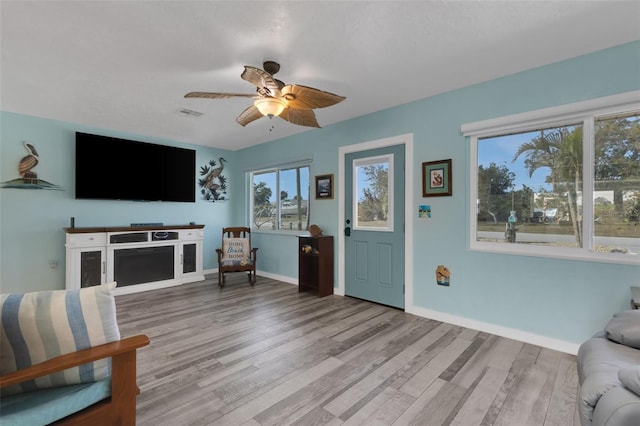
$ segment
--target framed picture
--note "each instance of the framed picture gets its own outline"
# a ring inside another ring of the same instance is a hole
[[[444,196],[452,196],[452,172],[451,159],[444,160],[429,162],[422,162],[422,179],[423,197]]]
[[[333,174],[328,174],[326,175],[318,175],[315,177],[316,189],[316,199],[333,199]]]

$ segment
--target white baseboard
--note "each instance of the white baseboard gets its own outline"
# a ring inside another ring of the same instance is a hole
[[[257,275],[276,280],[291,284],[298,285],[298,279],[289,277],[281,275],[269,273],[264,271],[257,270],[256,273]],[[218,274],[218,268],[209,269],[204,271],[204,275],[214,274]]]
[[[472,319],[428,309],[414,306],[405,308],[405,312],[422,317],[435,320],[476,330],[523,342],[573,355],[577,354],[579,344],[569,342],[511,328]],[[295,285],[299,285],[297,279],[285,276],[270,273],[258,270],[256,274],[272,279]],[[206,270],[205,274],[217,273],[217,268]],[[338,291],[338,288],[334,288],[334,295],[345,296]]]
[[[270,273],[263,271],[257,270],[256,273],[261,276],[272,279],[276,280],[295,285],[297,286],[298,284],[298,280],[299,279],[286,276],[275,274]]]
[[[511,328],[445,313],[428,309],[417,307],[405,308],[405,312],[419,316],[484,332],[519,341],[574,355],[576,355],[580,344],[578,344],[551,338],[544,336]]]

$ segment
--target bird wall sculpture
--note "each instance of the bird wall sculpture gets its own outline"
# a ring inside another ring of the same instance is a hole
[[[39,157],[34,145],[26,141],[22,143],[29,154],[25,156],[20,160],[18,168],[19,174],[22,178],[38,177],[35,173],[29,171],[37,165],[39,161]]]
[[[33,144],[27,141],[23,141],[23,145],[28,154],[20,159],[17,169],[20,177],[8,181],[0,182],[0,188],[31,189],[64,190],[60,186],[38,178],[38,174],[31,170],[39,164],[39,155]]]
[[[199,180],[199,184],[203,191],[204,199],[211,200],[215,200],[222,199],[220,192],[226,193],[226,178],[222,176],[222,172],[224,169],[224,163],[227,162],[223,157],[219,157],[219,164],[218,168],[214,159],[208,165],[201,168],[200,175],[205,177]],[[216,168],[209,168],[209,165]]]

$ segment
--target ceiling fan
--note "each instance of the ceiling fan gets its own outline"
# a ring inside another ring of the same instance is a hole
[[[244,126],[264,116],[272,117],[278,116],[287,121],[297,125],[312,127],[320,127],[312,109],[328,107],[343,101],[345,97],[317,89],[301,85],[286,84],[272,76],[280,70],[280,65],[272,61],[265,61],[262,69],[245,65],[241,78],[257,87],[256,94],[206,92],[191,92],[186,94],[184,98],[197,98],[224,99],[236,97],[243,97],[255,99],[254,103],[240,114],[236,120],[240,125]]]

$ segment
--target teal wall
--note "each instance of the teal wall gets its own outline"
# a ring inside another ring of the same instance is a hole
[[[23,140],[32,140],[42,157],[37,169],[39,177],[65,187],[65,192],[0,189],[1,275],[2,291],[22,291],[64,287],[64,227],[68,225],[70,216],[76,216],[77,226],[104,226],[143,222],[185,223],[192,221],[205,224],[205,269],[216,268],[212,253],[219,240],[220,227],[246,219],[248,185],[243,172],[246,168],[304,157],[312,157],[311,175],[334,173],[338,184],[338,147],[411,133],[414,139],[413,178],[415,183],[412,204],[431,204],[432,219],[413,221],[413,267],[414,306],[407,309],[437,312],[575,344],[579,343],[601,328],[614,312],[628,308],[630,294],[628,286],[640,284],[640,266],[620,265],[473,252],[468,250],[469,148],[459,126],[466,123],[640,89],[640,41],[624,45],[450,92],[232,153],[196,146],[198,166],[221,155],[228,159],[231,201],[226,203],[148,203],[77,201],[73,199],[73,132],[78,130],[182,146],[177,142],[163,141],[8,113],[1,114],[0,181],[15,179],[17,162],[24,155]],[[294,281],[297,276],[297,241],[296,237],[254,233],[254,245],[259,247],[259,271]],[[446,158],[453,159],[453,197],[421,198],[421,162]],[[311,201],[311,222],[319,225],[327,234],[338,235],[343,226],[338,221],[338,196],[331,200]],[[442,287],[435,285],[434,272],[437,264],[445,264],[452,272],[451,287]],[[57,259],[61,266],[53,272],[49,267],[50,259]]]
[[[63,228],[69,226],[70,217],[75,217],[76,227],[109,226],[127,226],[131,223],[160,222],[169,225],[194,223],[205,224],[204,269],[216,269],[215,249],[220,243],[221,227],[232,221],[232,199],[244,196],[241,181],[229,180],[229,201],[212,203],[202,200],[196,192],[196,203],[110,201],[96,200],[75,200],[74,168],[75,156],[75,132],[77,131],[196,149],[196,169],[221,156],[229,161],[225,164],[225,175],[234,174],[236,153],[133,134],[124,133],[0,111],[0,182],[18,178],[17,164],[26,153],[22,141],[32,141],[38,152],[41,161],[34,170],[39,178],[63,187],[64,191],[0,188],[0,288],[3,293],[32,291],[50,289],[63,289],[65,285],[65,235]],[[50,269],[50,261],[58,261],[57,269]],[[200,190],[194,181],[194,191]]]
[[[414,141],[413,175],[414,183],[413,205],[430,204],[433,217],[429,220],[414,219],[413,228],[413,276],[414,306],[406,309],[417,311],[433,311],[578,344],[604,326],[613,313],[629,307],[630,285],[640,285],[640,266],[621,265],[475,252],[468,250],[469,145],[459,130],[462,124],[640,89],[640,42],[635,42],[428,98],[291,137],[239,151],[239,162],[251,164],[257,157],[269,163],[290,156],[313,155],[312,175],[338,172],[338,147],[412,133]],[[264,234],[253,237],[261,245],[261,256],[268,255],[269,261],[261,262],[260,268],[272,273],[296,277],[296,238]],[[453,196],[426,199],[421,196],[421,162],[453,158]],[[343,227],[338,221],[338,200],[339,194],[332,200],[311,201],[311,223],[317,223],[327,234],[338,235]],[[435,269],[440,263],[448,266],[453,274],[450,288],[435,285]]]

